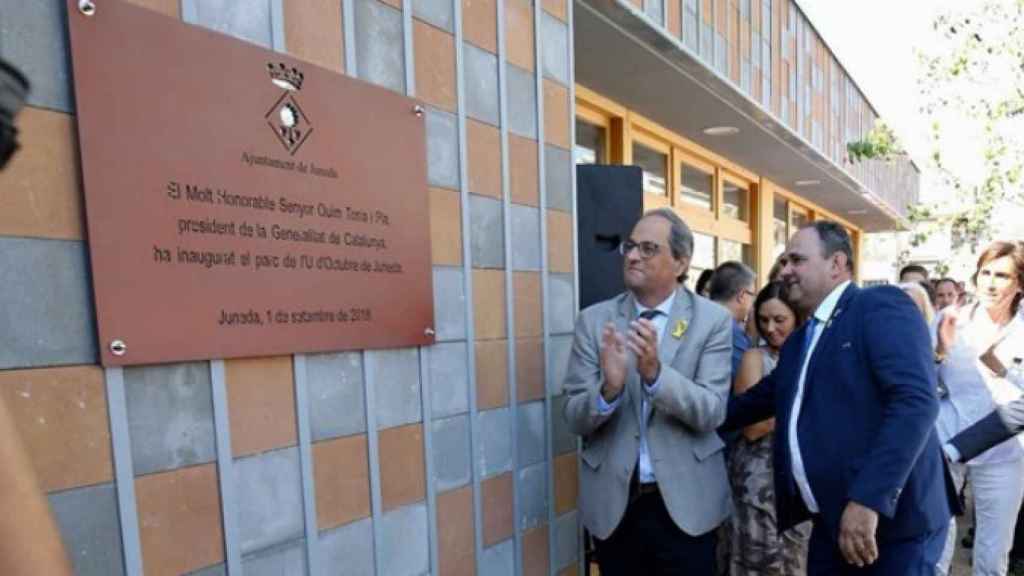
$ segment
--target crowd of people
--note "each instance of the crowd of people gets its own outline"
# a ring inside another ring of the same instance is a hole
[[[693,234],[675,212],[662,208],[643,215],[621,247],[625,293],[580,312],[565,382],[570,397],[563,412],[571,430],[583,438],[579,507],[602,574],[812,575],[881,574],[900,576],[949,574],[965,480],[973,493],[973,574],[1005,576],[1024,489],[1024,443],[1016,435],[1024,425],[1024,314],[1019,309],[1024,283],[1024,242],[995,242],[981,253],[970,284],[950,278],[931,280],[926,268],[914,264],[901,270],[898,285],[861,288],[853,283],[853,251],[847,231],[837,223],[818,220],[796,232],[759,291],[754,271],[740,262],[726,262],[698,277],[695,292],[683,286],[693,249]]]

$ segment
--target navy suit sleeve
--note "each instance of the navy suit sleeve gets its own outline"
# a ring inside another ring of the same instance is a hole
[[[773,371],[741,395],[730,397],[728,404],[726,421],[717,429],[721,433],[733,432],[753,424],[774,417],[776,408],[775,399],[776,384],[775,375],[778,371]]]
[[[999,407],[981,420],[954,436],[950,441],[957,449],[961,456],[961,461],[965,462],[994,446],[1010,438],[1024,429],[1024,397]]]
[[[849,498],[890,518],[894,516],[902,488],[924,447],[937,419],[938,407],[930,337],[925,322],[913,302],[899,290],[893,288],[868,290],[861,296],[868,299],[861,309],[866,311],[862,326],[866,357],[883,405],[880,423],[862,468],[849,485]]]

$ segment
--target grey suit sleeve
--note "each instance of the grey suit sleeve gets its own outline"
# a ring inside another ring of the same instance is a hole
[[[999,407],[984,418],[956,435],[949,441],[960,453],[962,462],[966,462],[992,447],[1008,439],[1024,430],[1024,397]]]
[[[658,386],[653,398],[654,405],[660,411],[676,418],[695,431],[702,432],[714,431],[725,420],[727,403],[731,382],[732,326],[731,317],[723,315],[721,321],[712,331],[701,352],[695,376],[692,380],[684,376],[667,364],[662,365]]]
[[[574,339],[564,383],[568,398],[563,410],[563,415],[570,429],[575,435],[588,436],[621,410],[621,396],[611,411],[602,412],[598,399],[603,382],[599,358],[600,351],[596,331],[590,327],[584,314],[580,314],[577,320]]]

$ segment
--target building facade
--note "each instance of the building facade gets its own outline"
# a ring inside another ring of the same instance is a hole
[[[77,571],[82,575],[153,574],[582,574],[583,546],[576,510],[577,442],[559,417],[577,304],[574,164],[590,162],[643,166],[646,207],[672,206],[698,233],[693,268],[707,268],[727,259],[745,260],[764,278],[780,248],[799,224],[824,217],[840,220],[858,241],[868,232],[898,228],[917,191],[917,171],[911,164],[847,163],[844,145],[869,131],[877,115],[793,0],[460,0],[131,0],[137,4],[417,98],[425,103],[436,344],[430,347],[210,361],[104,370],[99,367],[67,35],[68,14],[63,2],[0,0],[0,55],[25,71],[34,85],[29,106],[19,118],[23,149],[0,178],[0,394],[17,420]]]

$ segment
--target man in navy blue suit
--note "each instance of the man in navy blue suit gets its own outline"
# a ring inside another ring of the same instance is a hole
[[[814,576],[860,574],[903,576],[934,575],[955,500],[947,487],[943,456],[934,426],[938,412],[933,357],[927,326],[912,301],[898,287],[859,288],[852,283],[853,257],[849,235],[841,225],[828,221],[818,221],[800,230],[789,242],[781,275],[795,309],[807,320],[784,344],[776,370],[745,394],[731,399],[724,429],[736,429],[776,416],[774,458],[777,514],[780,531],[812,518],[814,524],[808,556],[808,574]]]

